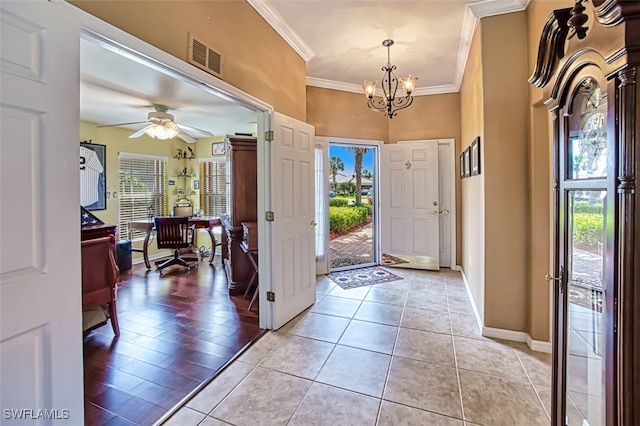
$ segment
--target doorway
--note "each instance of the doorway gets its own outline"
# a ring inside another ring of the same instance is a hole
[[[377,157],[378,153],[376,145],[370,144],[339,142],[329,142],[328,190],[329,202],[329,270],[334,271],[359,268],[378,264],[376,222],[376,195]]]

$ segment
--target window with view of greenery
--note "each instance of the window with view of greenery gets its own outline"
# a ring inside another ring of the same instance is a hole
[[[119,160],[119,223],[118,230],[120,239],[129,239],[129,221],[147,219],[154,216],[163,216],[167,214],[167,158],[133,154],[120,153]],[[137,230],[132,233],[131,238],[143,237],[146,232]]]
[[[226,163],[223,159],[218,161],[204,161],[200,163],[200,208],[205,216],[219,216],[227,211],[227,172]]]

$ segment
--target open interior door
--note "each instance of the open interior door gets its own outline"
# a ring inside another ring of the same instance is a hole
[[[438,141],[426,141],[408,144],[386,144],[381,146],[380,177],[380,207],[382,264],[399,267],[439,270],[439,226]]]
[[[0,87],[0,282],[0,401],[2,424],[51,424],[57,421],[72,424],[83,424],[83,380],[81,298],[79,173],[79,57],[80,23],[56,3],[41,1],[4,1],[0,3]]]
[[[271,299],[272,325],[273,329],[278,329],[315,302],[316,289],[315,282],[315,193],[314,126],[274,112],[273,128],[274,132],[273,140],[270,144],[271,186],[270,191],[273,220],[269,222],[271,230],[271,244],[270,251],[272,274],[272,294],[266,298]]]

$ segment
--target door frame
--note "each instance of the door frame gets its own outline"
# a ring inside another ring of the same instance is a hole
[[[257,141],[258,173],[264,173],[268,170],[267,163],[269,159],[265,147],[265,132],[273,127],[273,106],[237,88],[138,38],[98,18],[71,4],[61,0],[53,0],[79,20],[81,29],[81,38],[87,41],[98,44],[105,48],[165,73],[176,79],[196,84],[204,90],[228,101],[245,107],[257,113],[258,128]],[[264,219],[268,197],[267,187],[269,179],[258,179],[258,210],[259,214],[258,241],[266,244],[270,239]],[[265,328],[272,323],[270,316],[272,313],[266,302],[266,291],[262,290],[269,287],[263,285],[259,293],[260,303],[259,326]],[[270,276],[271,269],[269,265],[264,262],[260,262],[261,279],[266,282]]]
[[[400,140],[396,142],[399,144],[425,142],[430,142],[437,141],[439,146],[447,146],[449,153],[448,159],[446,159],[448,170],[448,174],[440,175],[448,180],[448,185],[451,189],[447,198],[447,203],[450,207],[449,222],[450,235],[448,236],[450,240],[450,270],[460,270],[461,266],[457,264],[456,251],[457,253],[457,220],[456,197],[456,176],[455,167],[456,163],[455,148],[455,139],[451,138],[444,139],[406,140]],[[439,190],[439,204],[442,205],[442,199],[447,196]],[[438,164],[439,171],[441,160],[439,156]]]
[[[357,139],[337,137],[315,136],[316,143],[323,144],[323,148],[327,153],[326,159],[327,163],[325,168],[328,179],[329,144],[332,143],[348,145],[359,145],[372,146],[376,147],[376,152],[374,156],[374,172],[373,187],[379,189],[379,166],[380,146],[384,145],[384,141],[380,140]],[[380,222],[375,212],[379,212],[379,206],[378,189],[374,190],[373,206],[374,210],[374,218],[373,227],[374,231],[373,254],[373,259],[375,264],[380,264],[381,257],[380,252]],[[326,224],[326,228],[327,232],[325,237],[327,250],[327,274],[330,270],[329,263],[329,216],[327,207]]]

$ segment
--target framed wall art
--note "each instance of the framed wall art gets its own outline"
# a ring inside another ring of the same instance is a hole
[[[80,205],[89,211],[106,209],[106,146],[87,142],[81,142],[79,158],[80,164]]]
[[[470,147],[467,147],[463,153],[464,174],[464,177],[469,177],[470,175]]]
[[[479,175],[481,172],[481,165],[480,142],[480,138],[478,135],[471,144],[470,149],[470,171],[472,176]]]

